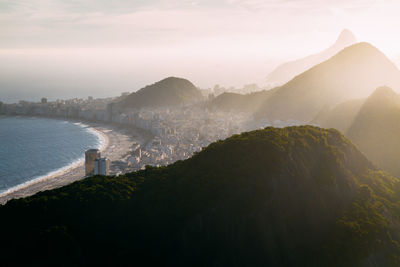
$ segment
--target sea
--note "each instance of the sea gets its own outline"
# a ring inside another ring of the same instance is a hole
[[[80,162],[84,159],[84,151],[91,148],[101,148],[104,144],[104,138],[97,132],[85,124],[53,119],[41,118],[19,117],[0,117],[0,196],[22,186],[58,173],[64,171]]]

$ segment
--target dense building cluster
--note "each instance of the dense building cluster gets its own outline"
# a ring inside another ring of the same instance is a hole
[[[7,115],[38,116],[66,119],[72,119],[116,124],[144,130],[149,138],[144,142],[137,142],[132,144],[131,151],[127,156],[119,161],[113,162],[110,168],[110,172],[115,174],[140,169],[148,165],[160,166],[169,164],[189,157],[216,140],[224,139],[232,135],[273,124],[267,121],[255,121],[250,114],[246,113],[217,111],[208,109],[204,103],[199,103],[174,107],[157,108],[125,109],[121,110],[115,103],[115,99],[98,99],[88,98],[87,100],[77,99],[50,102],[44,99],[38,103],[21,101],[16,104],[0,104],[0,114]],[[277,121],[274,126],[285,126]]]
[[[142,147],[138,145],[133,150],[133,154],[126,160],[133,165],[138,165],[143,166],[148,165],[166,165],[179,160],[185,159],[198,152],[204,147],[217,140],[226,138],[232,135],[257,127],[256,123],[248,123],[248,114],[242,114],[219,112],[211,112],[198,106],[189,106],[174,109],[168,108],[162,109],[144,110],[121,115],[125,116],[127,119],[124,123],[131,124],[137,127],[147,130],[153,134],[153,139]]]

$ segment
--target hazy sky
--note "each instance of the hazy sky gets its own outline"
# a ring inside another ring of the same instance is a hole
[[[217,84],[240,87],[244,84],[256,82],[262,84],[266,75],[279,63],[320,51],[333,43],[342,29],[347,28],[354,32],[358,40],[371,42],[390,57],[400,55],[400,17],[400,1],[396,0],[231,0],[178,1],[170,0],[137,0],[133,1],[113,0],[30,0],[0,0],[0,100],[7,102],[44,96],[52,98],[84,97],[88,95],[101,96],[113,96],[125,91],[133,91],[168,76],[186,77],[199,86],[205,88]]]

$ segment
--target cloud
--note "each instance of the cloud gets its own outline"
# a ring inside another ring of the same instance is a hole
[[[0,72],[6,86],[10,76],[22,83],[20,76],[32,78],[32,86],[54,88],[64,79],[71,77],[81,82],[83,88],[111,87],[115,85],[127,91],[135,81],[138,88],[161,78],[165,75],[185,76],[201,86],[211,86],[216,83],[239,86],[263,77],[279,62],[304,56],[321,50],[333,43],[343,28],[348,28],[355,32],[359,40],[371,42],[386,53],[400,53],[400,37],[397,33],[400,23],[398,12],[400,3],[396,0],[209,0],[137,0],[133,1],[113,0],[34,0],[0,0]],[[12,88],[24,87],[19,85]]]
[[[393,13],[398,6],[394,0],[245,0],[137,0],[133,1],[115,0],[87,0],[83,1],[73,0],[22,0],[18,1],[8,0],[0,0],[0,23],[2,27],[0,34],[0,48],[64,47],[121,46],[167,46],[171,44],[207,42],[209,40],[225,38],[225,45],[250,36],[249,43],[261,39],[269,39],[269,46],[281,47],[281,39],[293,40],[305,34],[309,36],[326,32],[332,35],[346,27],[362,28],[362,24],[369,27],[383,27],[387,24],[396,26],[397,15]],[[380,21],[370,21],[369,17]],[[311,43],[310,48],[315,48]]]
[[[394,1],[390,0],[334,0],[326,0],[322,1],[318,0],[270,0],[266,1],[260,0],[226,0],[229,4],[243,7],[249,10],[260,12],[260,11],[273,10],[294,10],[304,12],[320,11],[328,10],[332,8],[341,9],[356,9],[360,10],[369,8],[376,5],[377,3],[384,4],[389,4]]]

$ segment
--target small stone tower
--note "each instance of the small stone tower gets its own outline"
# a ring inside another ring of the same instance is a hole
[[[87,176],[94,175],[94,164],[96,159],[100,159],[101,158],[101,154],[99,150],[97,149],[90,149],[86,151],[85,152],[85,175]]]

